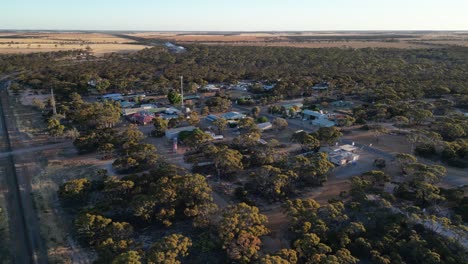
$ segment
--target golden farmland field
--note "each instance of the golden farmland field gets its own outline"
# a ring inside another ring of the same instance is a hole
[[[274,32],[248,33],[204,33],[182,32],[173,33],[167,32],[145,32],[130,34],[133,36],[148,39],[153,39],[176,42],[180,44],[232,45],[241,46],[283,46],[305,48],[332,48],[330,47],[342,48],[424,48],[450,46],[468,46],[468,36],[466,32],[408,32],[403,32],[288,32],[278,33]]]
[[[117,37],[109,34],[97,33],[31,33],[0,33],[0,54],[28,53],[39,52],[47,52],[65,50],[73,50],[84,49],[89,46],[91,48],[95,55],[99,56],[106,53],[117,52],[132,52],[140,50],[149,46],[137,44],[134,40]]]
[[[125,53],[134,52],[151,46],[153,41],[159,43],[168,41],[175,42],[182,45],[186,44],[216,45],[289,47],[306,48],[399,48],[403,49],[422,48],[434,48],[452,46],[463,46],[468,47],[468,32],[407,32],[402,32],[256,32],[248,33],[224,32],[220,33],[208,32],[147,32],[125,33],[67,32],[0,32],[0,54],[26,53],[86,49],[88,46],[97,57],[107,53],[118,52]]]

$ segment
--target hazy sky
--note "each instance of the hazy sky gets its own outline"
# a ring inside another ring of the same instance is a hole
[[[0,29],[72,29],[95,30],[154,30],[243,31],[276,30],[468,30],[468,0],[304,0],[129,0],[0,0],[1,13],[0,20]]]

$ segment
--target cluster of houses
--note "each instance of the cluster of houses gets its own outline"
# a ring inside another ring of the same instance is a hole
[[[130,108],[122,109],[122,114],[125,118],[131,122],[141,125],[146,125],[151,123],[155,117],[161,117],[166,120],[179,117],[180,110],[170,107],[171,108],[162,107],[158,107],[155,105],[149,106],[141,106],[137,108]]]
[[[142,99],[146,97],[146,94],[130,94],[124,95],[120,93],[111,93],[109,94],[103,95],[102,97],[98,98],[99,100],[104,101],[118,101],[120,102],[122,107],[123,107],[122,104],[135,104],[134,102],[138,100],[138,99]]]
[[[220,118],[226,119],[228,123],[229,124],[233,126],[237,125],[238,122],[242,119],[246,117],[247,116],[243,114],[238,112],[229,112],[222,114],[219,116],[212,114],[208,115],[205,119],[210,122],[214,122],[216,120]],[[262,131],[266,131],[267,130],[272,129],[273,126],[271,122],[263,122],[265,123],[261,123],[257,124],[257,128]]]

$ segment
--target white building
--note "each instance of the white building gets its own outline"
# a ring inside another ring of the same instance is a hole
[[[328,155],[329,161],[339,166],[346,165],[346,164],[355,162],[359,160],[360,156],[355,152],[359,149],[357,147],[350,145],[344,145],[340,146],[337,146],[332,148],[328,151]]]

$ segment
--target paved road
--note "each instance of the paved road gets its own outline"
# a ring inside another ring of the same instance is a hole
[[[41,237],[38,221],[31,195],[31,186],[30,181],[31,169],[27,164],[23,163],[26,155],[21,155],[19,158],[12,155],[15,150],[11,147],[17,147],[10,142],[11,136],[18,133],[16,126],[15,117],[10,113],[9,96],[6,90],[9,84],[6,80],[0,83],[0,153],[6,154],[0,156],[0,176],[5,178],[7,193],[6,197],[12,250],[13,263],[48,263],[47,258],[47,251]],[[16,162],[18,158],[23,161],[17,164]]]

